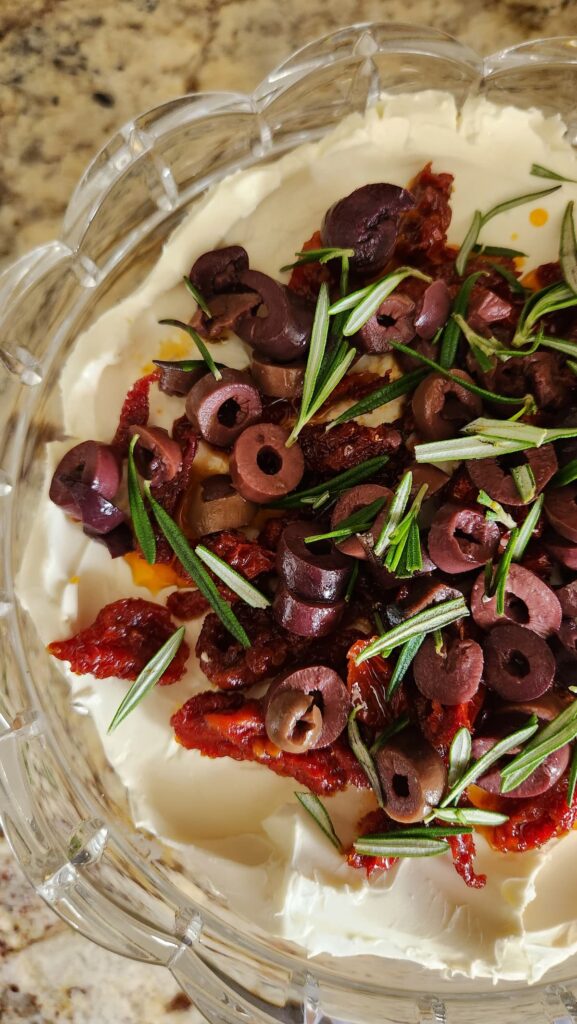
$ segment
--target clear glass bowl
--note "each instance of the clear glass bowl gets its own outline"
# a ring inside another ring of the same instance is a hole
[[[238,920],[200,879],[185,878],[172,850],[134,829],[123,788],[106,762],[91,720],[70,702],[67,689],[39,641],[34,626],[14,600],[14,577],[29,533],[42,471],[42,445],[61,434],[61,414],[56,386],[60,368],[79,331],[132,290],[156,260],[164,240],[206,189],[231,171],[270,159],[306,140],[320,137],[346,114],[371,106],[381,91],[450,90],[459,102],[476,93],[496,102],[538,107],[566,118],[570,139],[577,145],[577,37],[535,41],[483,58],[441,32],[402,25],[364,24],[343,29],[303,48],[271,73],[252,96],[224,92],[184,96],[139,116],[117,133],[89,165],[68,206],[60,239],[31,252],[0,277],[0,638],[0,810],[6,835],[30,882],[59,915],[92,940],[129,957],[168,967],[211,1023],[237,1021],[382,1024],[398,1022],[528,1024],[577,1019],[577,966],[569,963],[537,987],[445,980],[433,973],[377,958],[307,959],[296,946],[257,932],[249,922]]]

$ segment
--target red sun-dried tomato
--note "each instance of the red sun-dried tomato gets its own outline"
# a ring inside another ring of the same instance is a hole
[[[395,253],[395,257],[399,262],[413,265],[420,265],[424,262],[436,264],[447,260],[447,231],[451,221],[452,213],[450,203],[453,175],[446,173],[434,174],[429,161],[410,184],[409,188],[416,200],[416,205],[401,216]]]
[[[374,729],[381,729],[391,721],[393,716],[391,705],[386,698],[386,690],[392,674],[392,669],[388,660],[377,655],[356,666],[355,659],[370,642],[370,638],[358,640],[350,649],[347,656],[348,660],[347,685],[353,704],[364,706],[357,716],[364,724]]]
[[[469,887],[480,889],[486,885],[487,878],[485,874],[477,874],[474,868],[474,861],[476,850],[473,835],[464,833],[460,835],[449,836],[448,840],[453,858],[453,864],[457,872]]]
[[[394,452],[401,445],[401,433],[386,423],[375,427],[362,426],[354,420],[337,426],[328,432],[323,424],[304,427],[299,438],[307,469],[322,474],[337,473],[353,467],[370,458]]]
[[[314,262],[295,267],[292,271],[288,286],[292,291],[306,299],[316,302],[321,283],[330,281],[330,271],[327,265]],[[322,248],[322,243],[320,231],[315,231],[311,237],[302,244],[301,251],[307,251]]]
[[[128,448],[130,439],[128,429],[131,425],[145,426],[148,422],[149,414],[149,398],[151,385],[159,379],[160,371],[156,370],[136,380],[129,389],[123,402],[118,425],[112,444],[123,458],[128,455]]]
[[[502,852],[523,852],[541,847],[552,838],[560,836],[572,830],[577,825],[577,797],[569,807],[567,802],[568,777],[564,777],[546,792],[539,796],[523,800],[501,799],[498,809],[503,809],[509,816],[509,820],[503,824],[489,829],[483,830],[493,847]]]
[[[226,690],[249,686],[276,674],[285,665],[291,652],[291,646],[298,640],[275,625],[269,609],[254,609],[239,603],[235,608],[235,613],[248,634],[252,644],[249,649],[243,648],[229,633],[214,613],[208,614],[204,621],[196,645],[196,653],[202,671],[213,684]]]
[[[275,558],[273,553],[260,545],[257,541],[248,540],[241,531],[231,530],[208,535],[202,538],[202,543],[248,580],[252,580],[262,574],[274,570]],[[173,615],[182,620],[192,619],[206,613],[210,607],[209,603],[198,590],[185,591],[179,590],[170,595],[166,605]],[[236,594],[215,578],[219,591],[225,600],[233,602],[238,599]]]
[[[347,862],[352,868],[365,870],[368,879],[376,872],[390,870],[397,862],[399,858],[363,855],[356,852],[352,845],[346,854]],[[393,822],[382,809],[376,809],[363,816],[358,823],[357,830],[359,836],[387,833],[393,829]]]
[[[471,730],[484,702],[485,696],[485,689],[482,685],[470,701],[451,706],[444,705],[437,701],[428,701],[419,694],[415,694],[414,703],[421,731],[425,737],[442,756],[446,756],[452,741],[457,731],[463,727]]]
[[[318,795],[326,795],[342,790],[351,785],[366,789],[368,784],[363,772],[344,739],[340,739],[328,747],[296,755],[283,752],[268,739],[264,723],[263,702],[237,693],[217,693],[210,691],[191,698],[171,719],[177,741],[187,749],[195,749],[207,756],[215,758],[227,756],[240,761],[251,761],[263,764],[278,775],[291,777]]]
[[[73,672],[77,674],[90,673],[98,678],[116,677],[134,681],[147,663],[176,630],[168,611],[160,605],[138,598],[119,600],[105,606],[98,614],[93,624],[67,640],[56,641],[48,645],[48,652],[60,660],[68,661]],[[182,678],[189,653],[189,646],[183,641],[176,655],[158,682],[161,686],[171,684]]]

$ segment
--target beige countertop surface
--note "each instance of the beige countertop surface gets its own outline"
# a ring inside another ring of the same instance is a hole
[[[577,3],[571,0],[325,0],[104,0],[0,0],[0,264],[10,261],[33,246],[55,237],[69,196],[84,167],[111,133],[140,111],[186,92],[201,90],[250,90],[282,58],[300,45],[343,24],[371,20],[395,21],[441,28],[483,53],[541,36],[577,33]],[[4,1024],[106,1024],[198,1024],[198,1015],[165,970],[126,961],[100,949],[67,929],[31,892],[0,837],[0,1021]]]

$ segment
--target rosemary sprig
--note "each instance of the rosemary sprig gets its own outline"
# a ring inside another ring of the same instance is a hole
[[[523,297],[527,295],[528,290],[509,268],[497,263],[491,263],[490,265],[494,271],[500,275],[509,285],[512,292]]]
[[[479,759],[473,762],[450,789],[440,804],[440,808],[445,808],[455,802],[464,790],[481,776],[506,753],[523,743],[534,735],[538,728],[538,722],[536,716],[532,715],[524,726],[499,741]]]
[[[333,530],[322,534],[305,537],[305,543],[310,544],[329,539],[345,539],[355,534],[367,532],[373,524],[375,518],[381,510],[385,502],[385,497],[376,499],[366,506],[359,509],[338,523]]]
[[[415,458],[418,463],[453,461],[472,459],[492,458],[524,450],[531,447],[538,447],[565,438],[577,436],[577,428],[541,428],[528,424],[507,420],[490,419],[481,417],[471,422],[462,428],[462,432],[469,436],[424,444],[415,446]]]
[[[554,312],[577,305],[577,294],[564,282],[558,282],[542,289],[530,295],[526,301],[520,315],[515,333],[511,343],[514,348],[520,348],[531,342],[533,329],[541,318]],[[543,343],[542,338],[538,338],[539,343]]]
[[[466,727],[462,727],[456,733],[451,744],[449,752],[448,783],[449,787],[454,786],[460,777],[464,774],[470,762],[471,756],[472,742],[471,733]]]
[[[471,224],[460,248],[456,261],[456,269],[459,275],[464,275],[467,261],[473,247],[477,242],[480,231],[492,219],[500,214],[524,204],[551,194],[559,189],[562,185],[556,185],[546,189],[505,200],[492,208],[484,214],[479,210],[475,211]]]
[[[347,337],[354,334],[363,327],[383,302],[398,286],[406,278],[411,276],[430,283],[431,277],[413,268],[407,267],[400,267],[370,287],[370,289],[352,310],[343,327],[343,335]],[[336,309],[337,303],[332,307],[334,311],[341,311]]]
[[[164,325],[174,326],[188,333],[198,349],[204,361],[216,380],[222,380],[222,374],[215,362],[204,342],[196,330],[190,325],[176,319],[163,319],[158,321],[159,324]]]
[[[513,259],[519,257],[526,257],[527,253],[513,248],[498,246],[487,244],[475,244],[472,251],[480,255],[496,256]]]
[[[297,251],[294,255],[298,258],[293,262],[279,268],[281,272],[287,272],[299,266],[315,262],[322,264],[326,264],[333,259],[340,259],[354,257],[354,250],[349,248],[326,247],[322,248]]]
[[[134,435],[130,443],[128,455],[127,472],[128,495],[130,512],[132,523],[137,540],[147,563],[151,565],[155,563],[156,557],[156,540],[141,491],[134,459],[134,450],[138,440],[138,435]]]
[[[515,529],[517,523],[510,514],[506,512],[502,505],[490,497],[484,490],[480,490],[477,497],[477,502],[488,509],[485,515],[485,519],[489,521],[500,523],[510,530]]]
[[[512,557],[514,562],[519,562],[522,558],[540,517],[544,502],[544,494],[541,494],[534,503],[521,526],[517,528],[517,537],[513,549]]]
[[[108,734],[114,731],[117,727],[135,708],[156,684],[175,657],[184,637],[185,627],[178,628],[142,669],[137,678],[121,702],[107,730]]]
[[[448,320],[443,330],[440,347],[439,362],[444,369],[448,369],[454,365],[461,331],[461,327],[457,317],[465,317],[472,289],[479,278],[485,275],[485,271],[479,271],[468,276],[462,284],[456,297],[451,311],[452,315]]]
[[[429,817],[450,823],[454,823],[469,826],[497,826],[503,824],[509,820],[509,816],[505,814],[481,809],[467,807],[465,808],[433,808]]]
[[[529,464],[524,464],[511,469],[511,475],[520,496],[524,504],[528,504],[536,497],[536,482],[534,474]]]
[[[543,428],[523,423],[481,417],[472,421],[462,428],[462,432],[468,434],[478,434],[499,441],[503,440],[507,441],[522,442],[525,447],[538,447],[555,441],[577,436],[577,427]]]
[[[201,310],[208,318],[212,318],[212,313],[206,301],[199,290],[193,284],[188,276],[184,274],[183,280],[186,287],[194,299]]]
[[[158,524],[174,553],[187,573],[191,576],[199,590],[207,600],[225,627],[245,649],[250,648],[251,644],[249,637],[229,604],[221,596],[215,584],[197,555],[192,549],[183,533],[166,511],[152,496],[148,484],[147,489],[148,499]]]
[[[417,517],[428,488],[428,484],[423,484],[415,497],[410,509],[399,523],[390,539],[390,544],[385,559],[385,565],[390,571],[402,576],[410,575],[422,568],[422,555]]]
[[[349,715],[347,729],[349,744],[353,753],[366,775],[380,807],[384,806],[382,789],[378,773],[371,754],[362,739],[356,717],[358,713],[361,709],[362,705],[358,705],[354,707]]]
[[[553,753],[577,738],[577,701],[574,701],[550,722],[539,731],[519,754],[501,770],[501,793],[507,793],[514,789],[529,777],[536,768]]]
[[[225,561],[203,545],[199,544],[195,549],[195,553],[202,562],[220,578],[223,583],[247,604],[254,608],[265,608],[270,606],[270,600],[255,587],[243,576],[234,569]]]
[[[407,471],[402,478],[396,489],[380,533],[375,544],[374,551],[375,556],[379,558],[383,556],[389,545],[393,535],[402,518],[409,499],[412,486],[412,475],[411,471]]]
[[[402,645],[415,636],[427,633],[446,626],[460,618],[467,617],[470,613],[463,597],[459,597],[435,605],[408,618],[370,643],[356,658],[357,665],[378,654],[387,657],[394,648]]]
[[[338,416],[327,425],[327,429],[331,429],[336,426],[368,413],[388,403],[413,391],[428,373],[424,370],[414,370],[385,385],[357,402]]]
[[[577,480],[577,457],[566,464],[563,468],[559,469],[550,482],[550,486],[556,488],[565,486]]]
[[[563,216],[560,240],[560,244],[559,259],[564,278],[570,289],[577,295],[577,241],[573,216],[574,202],[572,199],[568,203]]]
[[[577,179],[571,179],[541,165],[536,163],[532,163],[530,171],[531,175],[560,182],[577,183]]]
[[[487,573],[490,582],[486,588],[487,596],[491,597],[496,595],[496,610],[498,615],[504,615],[505,607],[506,586],[509,571],[519,534],[519,529],[515,528],[511,533],[505,549],[502,554],[494,573],[489,573],[490,563],[488,563],[488,569]]]
[[[380,471],[389,460],[387,455],[382,455],[366,460],[351,468],[313,487],[298,491],[274,502],[269,506],[276,508],[296,508],[302,505],[313,504],[318,498],[322,497],[328,492],[329,498],[326,500],[333,500],[346,490],[366,480]]]
[[[306,791],[295,791],[295,795],[302,806],[313,819],[318,826],[334,847],[340,852],[342,852],[342,845],[337,835],[330,817],[326,809],[318,797],[313,793]]]
[[[397,830],[389,833],[375,834],[359,837],[354,844],[355,851],[360,854],[376,857],[417,857],[438,855],[449,851],[449,844],[445,841],[448,837],[456,835],[469,834],[473,831],[472,827],[467,825],[449,825],[443,826],[415,826]]]
[[[359,561],[355,559],[351,574],[344,596],[344,602],[349,603],[352,597],[357,581],[359,573]]]
[[[417,652],[421,646],[425,638],[426,633],[421,633],[406,641],[401,648],[397,661],[387,687],[386,694],[386,699],[390,700],[398,688],[402,681]]]

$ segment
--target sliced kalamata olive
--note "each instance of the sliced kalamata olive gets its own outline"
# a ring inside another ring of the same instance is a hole
[[[354,338],[357,347],[363,352],[370,354],[379,354],[391,351],[390,340],[399,341],[406,344],[412,340],[415,334],[412,314],[415,308],[415,303],[407,296],[400,293],[395,293],[383,301],[376,312],[356,334]]]
[[[566,651],[573,655],[577,655],[577,621],[573,618],[568,619],[564,619],[557,634],[558,639]]]
[[[190,322],[191,326],[202,336],[210,339],[217,340],[225,337],[230,330],[235,330],[239,319],[258,307],[261,302],[260,296],[254,292],[234,292],[210,296],[210,310],[211,316],[207,316],[199,306]]]
[[[93,532],[89,527],[84,526],[83,531],[90,538],[104,545],[113,559],[121,557],[135,549],[135,546],[131,529],[126,521],[121,523],[106,533],[102,534]]]
[[[474,484],[480,489],[484,489],[488,495],[496,501],[513,506],[522,506],[525,502],[518,490],[514,479],[506,467],[510,459],[503,458],[499,459],[470,460],[466,462],[467,470]],[[535,479],[536,493],[540,493],[557,470],[557,459],[552,445],[546,445],[539,448],[529,449],[515,456],[515,462],[519,465],[526,463],[530,468]]]
[[[422,464],[414,463],[408,467],[412,474],[412,482],[411,495],[414,496],[425,483],[427,486],[425,498],[429,499],[435,494],[449,481],[450,477],[437,467],[429,464]]]
[[[559,537],[551,532],[546,534],[544,540],[545,547],[547,551],[559,564],[568,569],[577,572],[577,544],[573,544],[563,537]]]
[[[577,545],[577,482],[565,487],[549,490],[545,497],[544,510],[547,518],[551,525],[560,536]]]
[[[209,371],[205,363],[193,370],[182,369],[191,361],[187,360],[153,360],[154,364],[160,369],[161,373],[158,383],[159,389],[170,396],[186,396],[194,384]]]
[[[335,671],[324,665],[313,665],[286,673],[274,680],[265,696],[265,726],[270,740],[284,750],[294,753],[328,746],[336,740],[346,726],[350,707],[350,697],[348,689]]]
[[[296,442],[290,449],[285,446],[290,432],[279,425],[265,423],[248,427],[237,439],[234,445],[230,461],[230,472],[234,487],[249,501],[264,504],[285,495],[296,488],[304,472],[304,458],[300,446]]]
[[[134,460],[139,471],[144,478],[150,480],[153,486],[173,480],[182,467],[182,452],[179,444],[171,438],[164,428],[133,425],[129,427],[130,437],[139,436],[134,449]]]
[[[441,507],[432,523],[428,537],[428,548],[430,557],[442,571],[452,574],[465,572],[484,564],[494,556],[499,545],[500,533],[498,524],[486,520],[482,511],[459,506],[449,503]]]
[[[448,288],[444,280],[439,279],[428,285],[424,292],[421,302],[420,310],[414,320],[414,328],[419,337],[426,340],[431,340],[439,329],[446,323],[451,307],[451,296]]]
[[[494,625],[508,621],[522,625],[543,637],[550,636],[558,631],[562,616],[560,603],[553,590],[534,573],[517,564],[511,564],[505,586],[505,611],[503,616],[498,615],[496,607],[496,596],[487,599],[485,588],[485,572],[480,573],[473,587],[471,598],[471,612],[476,623],[483,629],[491,629]]]
[[[398,606],[402,613],[403,618],[407,618],[416,614],[441,602],[458,598],[462,596],[462,591],[428,575],[417,579],[414,574],[406,583],[407,595],[397,597]],[[422,562],[426,562],[425,556]],[[429,563],[434,569],[433,563]]]
[[[73,483],[81,483],[88,488],[97,492],[105,499],[111,500],[117,493],[121,478],[121,465],[115,452],[111,446],[92,441],[87,441],[75,446],[66,453],[58,464],[52,478],[49,494],[50,499],[72,517],[78,520],[82,520],[82,511],[75,498],[70,493],[70,488]]]
[[[421,821],[440,800],[445,789],[447,774],[442,758],[417,730],[409,727],[388,741],[375,755],[375,763],[382,788],[385,812],[395,821],[407,823]]]
[[[125,515],[120,509],[101,494],[81,482],[72,482],[69,488],[69,493],[72,507],[79,510],[80,514],[73,517],[81,520],[84,527],[94,534],[106,534],[125,522]]]
[[[362,186],[331,206],[325,215],[321,230],[322,245],[354,249],[354,256],[350,260],[353,270],[363,274],[373,274],[385,266],[395,246],[399,215],[414,206],[414,197],[404,189],[388,183],[376,183]]]
[[[575,580],[565,586],[560,588],[555,591],[561,606],[563,616],[570,618],[577,618],[577,580]]]
[[[482,333],[488,325],[508,318],[512,312],[513,305],[491,290],[477,287],[470,301],[467,318],[470,325],[475,331]]]
[[[210,295],[237,290],[239,283],[239,275],[249,267],[249,260],[245,249],[237,244],[204,253],[196,260],[191,269],[189,276],[191,282],[206,300]]]
[[[386,510],[392,498],[392,492],[386,487],[375,484],[361,484],[347,491],[336,501],[331,517],[331,530],[336,530],[341,522],[368,505],[379,499],[384,499],[384,504],[382,509],[376,517],[369,534],[374,544],[377,540],[383,525],[386,514]],[[366,549],[358,538],[354,535],[341,541],[337,541],[337,546],[342,553],[351,557],[364,560],[367,556]]]
[[[223,530],[233,530],[250,524],[256,513],[256,504],[245,500],[234,488],[230,476],[218,474],[204,479],[194,490],[191,496],[187,495],[181,511],[181,519],[185,532],[197,537]]]
[[[485,672],[485,681],[488,687],[498,693],[503,699],[511,701],[523,701],[539,697],[546,693],[552,686],[555,673],[555,657],[545,641],[534,632],[514,623],[494,626],[484,642]]]
[[[251,365],[251,374],[262,394],[273,397],[293,399],[299,397],[302,393],[304,379],[305,363],[300,361],[286,364],[276,363],[261,355],[253,354]]]
[[[322,637],[327,635],[335,629],[343,614],[345,607],[344,600],[329,602],[307,600],[295,594],[281,581],[277,588],[273,603],[273,614],[276,622],[289,631],[299,636],[314,637]]]
[[[288,525],[282,533],[277,551],[277,572],[291,590],[300,596],[314,600],[331,601],[336,600],[344,594],[354,563],[337,549],[332,540],[321,541],[309,546],[303,539],[315,533],[315,524],[310,522],[295,522]]]
[[[418,386],[412,398],[412,408],[417,428],[422,437],[428,440],[444,440],[454,437],[461,427],[479,415],[482,409],[481,398],[438,373],[434,372],[427,376]],[[453,374],[472,383],[471,377],[462,370],[453,370]]]
[[[241,339],[263,354],[275,360],[287,362],[300,358],[306,351],[310,337],[314,312],[311,306],[294,293],[267,275],[256,271],[245,271],[240,276],[240,283],[249,290],[256,292],[260,297],[260,305],[253,311],[241,317],[236,324],[236,332]]]
[[[522,727],[530,716],[535,714],[540,722],[549,722],[561,712],[565,706],[553,693],[539,699],[518,703],[513,706],[503,706],[494,717],[492,730],[489,734],[475,737],[472,744],[472,755],[474,759],[480,758],[506,735]],[[533,798],[542,794],[550,789],[564,773],[568,765],[571,747],[566,745],[551,755],[535,769],[527,779],[518,786],[506,793],[501,793],[501,772],[498,766],[476,780],[476,785],[488,792],[510,798]],[[513,749],[509,755],[507,761],[518,753],[519,749]]]
[[[215,446],[222,447],[229,447],[243,430],[259,420],[262,415],[262,404],[259,392],[247,374],[237,370],[223,368],[221,380],[216,380],[212,374],[207,374],[193,386],[186,400],[186,414],[204,439]]]
[[[427,698],[451,706],[470,700],[477,692],[483,672],[483,652],[479,644],[470,639],[449,638],[445,640],[445,645],[441,653],[437,653],[434,638],[429,636],[425,640],[414,658],[413,667],[415,683],[422,694]]]

